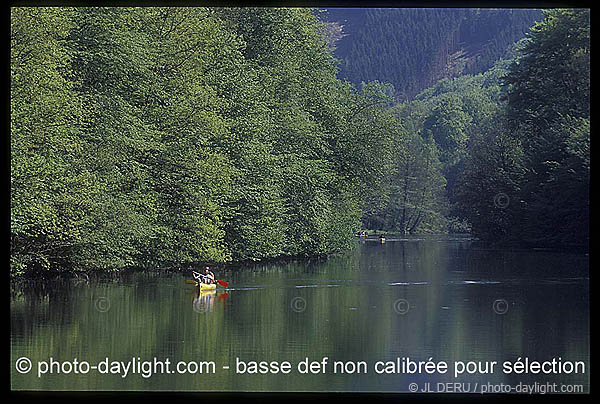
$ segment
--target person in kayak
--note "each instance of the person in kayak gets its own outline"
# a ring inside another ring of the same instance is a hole
[[[215,276],[208,266],[205,269],[205,276],[204,278],[206,283],[212,284],[215,283]]]
[[[195,279],[199,282],[208,284],[212,284],[215,283],[215,278],[214,274],[207,265],[205,268],[204,274],[203,274],[193,271],[193,275]]]

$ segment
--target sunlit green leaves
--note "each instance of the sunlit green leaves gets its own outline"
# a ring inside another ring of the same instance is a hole
[[[204,261],[255,260],[287,254],[322,254],[348,248],[357,229],[363,203],[359,190],[376,190],[389,158],[389,140],[397,129],[390,113],[384,113],[382,103],[372,102],[377,92],[360,94],[335,78],[336,66],[317,18],[307,9],[114,8],[82,7],[74,8],[14,9],[11,24],[11,183],[11,215],[12,267],[14,273],[51,270],[164,266]],[[355,105],[367,105],[356,113]]]

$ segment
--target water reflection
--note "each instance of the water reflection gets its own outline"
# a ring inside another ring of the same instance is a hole
[[[512,360],[526,356],[539,361],[555,357],[573,361],[589,359],[589,264],[587,255],[552,252],[508,251],[473,248],[469,240],[397,240],[389,237],[384,244],[375,239],[358,241],[356,250],[329,259],[257,265],[219,273],[231,286],[206,293],[185,283],[185,273],[131,273],[115,281],[66,282],[13,288],[11,292],[11,363],[23,356],[36,360],[77,358],[91,363],[109,358],[115,360],[169,358],[173,361],[198,359],[215,361],[221,371],[208,375],[163,375],[150,377],[109,375],[52,375],[18,374],[12,365],[11,382],[15,389],[203,390],[234,391],[406,391],[409,382],[456,381],[415,375],[334,374],[308,375],[236,375],[234,359],[299,362],[307,359],[362,360],[369,364],[408,356],[417,360]],[[523,380],[589,383],[588,375],[547,377],[499,374],[483,377],[468,376],[460,382],[518,383]]]
[[[195,312],[200,313],[212,312],[214,310],[214,306],[216,294],[216,291],[212,290],[213,291],[201,291],[198,286],[196,295],[193,300],[193,308]]]
[[[207,291],[202,290],[198,287],[196,287],[196,292],[193,298],[192,303],[193,310],[197,313],[202,313],[213,312],[215,307],[215,302],[219,302],[221,304],[225,304],[229,294],[228,292],[223,292],[215,290],[211,290]]]

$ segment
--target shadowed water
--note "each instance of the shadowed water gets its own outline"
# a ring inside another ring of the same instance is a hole
[[[442,382],[479,383],[578,383],[589,392],[589,262],[586,254],[545,251],[512,251],[484,249],[465,239],[447,237],[358,242],[356,250],[323,261],[262,265],[217,273],[217,278],[229,281],[229,288],[206,294],[185,282],[191,274],[163,273],[133,273],[112,281],[72,281],[35,287],[13,287],[11,295],[11,384],[13,389],[88,390],[335,391],[408,391],[409,383]],[[127,375],[103,373],[95,370],[77,374],[56,371],[38,376],[37,360],[49,362],[51,357],[56,361],[87,361],[91,366],[106,361],[146,361],[171,359],[171,371],[178,361],[214,362],[214,373],[209,366],[195,374],[143,374],[144,369]],[[500,364],[493,374],[464,375],[455,379],[451,371],[446,374],[377,374],[374,369],[376,361],[393,361],[406,356],[417,361],[496,361]],[[586,374],[503,374],[501,363],[527,357],[532,360],[585,361]],[[236,357],[243,361],[289,361],[293,370],[288,374],[236,374]],[[326,373],[298,374],[297,364],[303,360],[320,361],[327,356]],[[365,361],[367,373],[334,372],[333,362]],[[17,358],[30,358],[34,368],[24,375],[16,371]]]

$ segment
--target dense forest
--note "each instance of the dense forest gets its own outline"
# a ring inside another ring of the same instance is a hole
[[[529,9],[464,9],[458,8],[442,9],[396,8],[389,9],[331,8],[320,12],[321,19],[332,25],[331,40],[335,56],[340,59],[340,77],[346,78],[356,85],[374,80],[388,82],[395,86],[397,98],[403,100],[411,98],[419,92],[444,78],[451,78],[459,75],[482,73],[492,67],[497,60],[504,57],[512,44],[523,37],[530,27],[543,18],[541,10]]]
[[[589,229],[589,10],[554,10],[545,12],[543,21],[487,72],[442,80],[405,103],[396,103],[397,91],[391,83],[373,81],[356,86],[338,78],[340,64],[331,51],[331,27],[321,22],[315,9],[213,8],[11,8],[11,276],[34,275],[92,269],[151,268],[189,263],[255,260],[281,256],[326,254],[351,248],[355,232],[365,228],[406,233],[468,231],[487,241],[524,241],[533,245],[588,244]]]
[[[472,233],[482,239],[508,243],[515,242],[532,246],[576,246],[586,248],[589,241],[589,107],[590,103],[589,28],[589,10],[556,10],[545,13],[545,20],[533,28],[528,36],[514,46],[510,53],[517,56],[499,61],[485,73],[443,80],[417,95],[414,100],[394,106],[408,133],[417,133],[436,147],[438,157],[431,160],[442,175],[440,183],[445,182],[445,192],[431,199],[432,203],[423,205],[420,198],[435,187],[426,186],[436,177],[433,173],[427,174],[425,180],[400,168],[394,174],[400,178],[390,178],[390,189],[397,189],[408,181],[419,185],[404,192],[392,194],[366,221],[367,227],[414,232],[411,220],[423,220],[424,209],[440,220],[429,220],[421,224],[423,230],[438,222],[454,231],[469,228]]]

